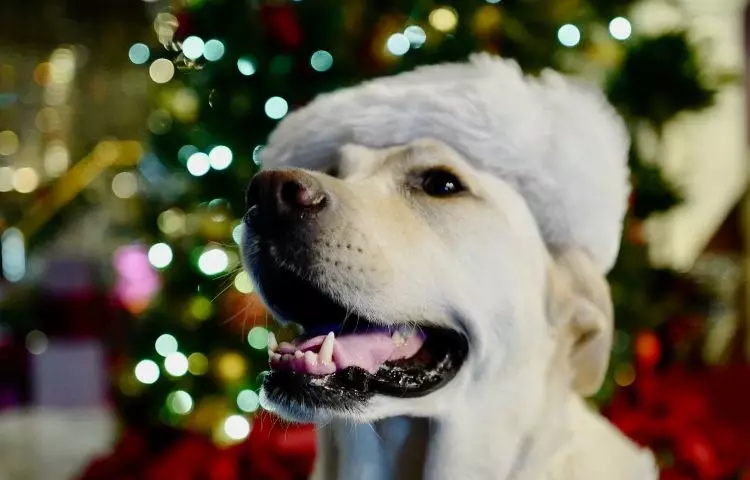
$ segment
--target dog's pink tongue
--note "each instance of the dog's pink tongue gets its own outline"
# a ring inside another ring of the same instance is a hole
[[[373,333],[350,334],[335,338],[333,347],[332,362],[326,362],[321,359],[319,353],[326,336],[314,337],[298,345],[282,343],[276,352],[282,357],[271,355],[271,365],[276,368],[289,369],[302,373],[321,375],[331,373],[352,366],[356,366],[364,369],[371,373],[375,373],[385,361],[408,358],[416,354],[423,344],[423,338],[416,333],[405,339],[399,336],[394,337],[387,332],[371,332]]]
[[[358,366],[372,373],[378,370],[380,366],[392,356],[397,349],[397,346],[388,333],[374,333],[370,334],[349,335],[338,338],[334,346],[334,362],[338,369],[344,369],[350,366]]]

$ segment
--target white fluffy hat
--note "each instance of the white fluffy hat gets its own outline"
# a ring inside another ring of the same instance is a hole
[[[344,144],[357,144],[372,148],[383,148],[407,143],[422,138],[435,138],[447,143],[476,167],[494,173],[514,185],[526,200],[550,249],[554,252],[573,247],[586,249],[603,272],[609,271],[616,259],[629,190],[627,161],[629,137],[623,122],[599,91],[574,82],[552,71],[545,72],[538,78],[525,77],[516,63],[487,54],[475,54],[467,62],[428,66],[394,76],[381,78],[319,96],[308,105],[288,115],[275,129],[260,157],[264,168],[295,167],[314,169],[326,168]]]

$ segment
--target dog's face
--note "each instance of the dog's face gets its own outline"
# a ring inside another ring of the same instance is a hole
[[[296,170],[268,170],[256,176],[248,191],[249,212],[245,218],[244,260],[261,296],[279,321],[299,323],[305,332],[292,343],[269,343],[271,371],[264,384],[264,397],[281,415],[295,420],[323,422],[338,416],[366,422],[392,415],[437,415],[474,396],[483,388],[503,388],[523,394],[525,399],[542,399],[546,374],[555,351],[556,340],[548,318],[550,256],[524,199],[509,185],[494,176],[473,168],[453,150],[438,141],[425,140],[385,150],[345,147],[323,172]]]

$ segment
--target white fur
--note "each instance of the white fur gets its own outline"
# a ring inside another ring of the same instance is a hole
[[[320,424],[319,455],[314,478],[327,480],[486,479],[519,480],[655,480],[654,459],[620,434],[599,415],[585,407],[581,397],[598,389],[607,364],[613,322],[611,300],[603,273],[615,260],[625,202],[627,141],[622,126],[600,97],[549,73],[540,81],[525,80],[513,64],[479,55],[468,64],[431,67],[324,96],[282,121],[263,154],[264,167],[305,167],[327,193],[330,209],[317,217],[316,238],[308,247],[312,262],[303,274],[350,310],[381,324],[428,323],[466,331],[470,339],[469,356],[456,377],[439,390],[415,399],[376,395],[359,411],[329,411],[293,404],[275,405],[281,415]],[[458,197],[436,199],[409,187],[410,175],[437,166],[455,171],[470,193]],[[335,163],[341,172],[340,179],[317,172]],[[250,237],[245,255],[253,251]]]
[[[521,192],[535,216],[550,250],[561,251],[574,246],[588,250],[603,272],[611,268],[618,252],[622,221],[629,191],[627,165],[629,138],[622,122],[598,91],[563,79],[556,73],[547,70],[539,79],[525,78],[515,63],[485,54],[476,54],[467,63],[427,66],[394,77],[382,78],[320,96],[307,106],[288,115],[273,133],[260,158],[265,168],[292,166],[320,170],[335,158],[340,147],[349,144],[380,148],[406,144],[415,140],[428,137],[440,139],[456,150],[473,165],[502,177]]]

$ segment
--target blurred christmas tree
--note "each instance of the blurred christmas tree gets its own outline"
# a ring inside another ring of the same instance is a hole
[[[143,159],[140,168],[145,184],[143,227],[148,233],[150,263],[162,271],[163,291],[134,321],[132,335],[125,343],[130,357],[123,365],[121,405],[129,420],[156,420],[213,432],[219,437],[232,436],[231,415],[258,409],[258,374],[264,369],[267,319],[246,276],[239,269],[238,248],[226,244],[238,238],[246,186],[257,168],[257,155],[268,133],[287,112],[323,92],[375,76],[406,70],[420,64],[460,60],[481,49],[515,58],[530,73],[549,66],[573,73],[592,73],[609,79],[610,97],[634,127],[644,122],[656,131],[681,111],[699,109],[710,104],[713,92],[701,83],[696,56],[682,33],[650,39],[631,40],[632,26],[622,15],[630,2],[412,2],[245,2],[217,0],[191,3],[173,13],[160,13],[153,24],[164,49],[134,45],[129,53],[134,63],[149,64],[150,77],[160,86],[149,122],[153,152]],[[641,159],[634,147],[631,162],[635,189],[621,259],[611,276],[619,328],[611,374],[599,397],[605,401],[616,383],[627,385],[632,379],[633,335],[683,312],[686,298],[677,289],[691,284],[675,274],[650,268],[642,231],[643,219],[677,205],[680,196],[649,159]],[[159,51],[163,58],[149,58]]]
[[[147,127],[154,134],[138,168],[141,181],[138,201],[142,212],[139,234],[144,246],[123,247],[116,256],[117,288],[133,317],[114,375],[118,407],[127,425],[166,424],[210,434],[220,443],[237,441],[247,436],[249,425],[244,416],[259,410],[259,375],[266,367],[267,328],[273,328],[240,267],[237,245],[246,186],[258,168],[257,157],[269,132],[287,112],[309,101],[314,95],[376,76],[402,71],[420,64],[463,60],[474,51],[485,50],[514,58],[531,74],[547,66],[605,81],[610,97],[634,130],[644,125],[658,137],[664,124],[682,112],[709,106],[714,92],[704,85],[696,56],[684,34],[676,33],[654,38],[631,38],[632,26],[625,16],[631,0],[541,0],[521,2],[462,0],[444,2],[350,1],[286,1],[192,0],[157,15],[153,24],[160,45],[134,44],[129,51],[130,60],[146,69],[157,87]],[[631,155],[634,188],[631,211],[627,219],[620,260],[610,276],[618,324],[611,372],[598,400],[605,402],[617,384],[625,387],[634,381],[634,361],[653,361],[661,346],[652,333],[671,318],[700,314],[706,303],[689,280],[672,272],[650,267],[642,225],[646,218],[674,207],[681,200],[677,190],[662,177],[653,158],[642,158],[636,144]]]

